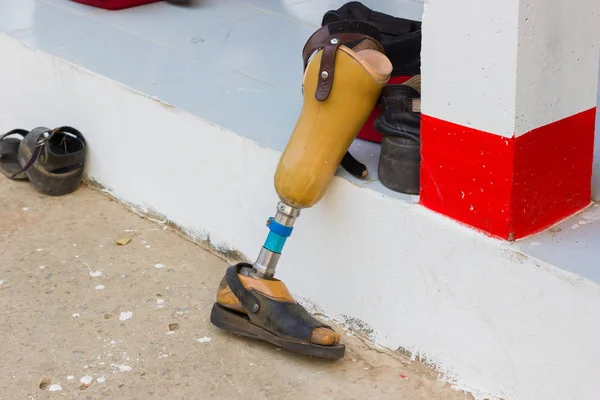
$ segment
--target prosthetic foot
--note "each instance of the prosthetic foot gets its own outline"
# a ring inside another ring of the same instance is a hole
[[[301,114],[277,167],[274,180],[276,190],[280,199],[275,216],[266,223],[270,231],[254,265],[242,263],[229,267],[219,287],[211,316],[211,322],[218,327],[237,334],[266,341],[291,351],[326,358],[342,358],[345,353],[345,346],[339,343],[340,337],[331,327],[317,320],[295,301],[283,282],[274,278],[275,270],[287,238],[291,235],[295,220],[299,217],[301,209],[312,207],[321,199],[355,136],[368,118],[391,74],[392,65],[382,51],[377,38],[379,33],[371,24],[352,21],[335,23],[322,27],[309,38],[303,52],[305,70],[303,82],[304,103]]]

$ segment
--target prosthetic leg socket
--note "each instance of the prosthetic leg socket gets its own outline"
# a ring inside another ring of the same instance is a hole
[[[302,209],[311,207],[321,200],[341,161],[359,130],[367,120],[391,74],[392,65],[383,53],[377,39],[379,32],[371,24],[352,21],[326,25],[314,33],[306,44],[303,53],[305,68],[303,83],[304,98],[302,111],[293,132],[277,166],[274,179],[275,189],[280,199],[275,216],[268,219],[269,234],[254,265],[242,263],[229,267],[217,293],[217,301],[213,307],[211,322],[222,329],[245,336],[264,340],[292,351],[327,358],[342,358],[346,347],[339,343],[340,336],[329,326],[317,320],[295,301],[283,283],[273,277],[287,238],[292,234],[294,224]],[[357,52],[344,44],[353,43]]]

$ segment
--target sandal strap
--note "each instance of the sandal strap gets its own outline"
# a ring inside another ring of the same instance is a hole
[[[20,142],[20,140],[2,140],[4,141],[0,141],[0,157],[10,154],[17,154]]]
[[[13,154],[17,154],[20,142],[29,132],[23,129],[14,129],[4,134],[0,135],[0,158],[4,155]],[[6,137],[17,134],[21,136],[21,139],[8,138]]]
[[[241,304],[246,309],[250,322],[280,337],[295,340],[299,340],[305,342],[309,342],[313,331],[317,328],[326,328],[331,329],[331,327],[321,322],[308,313],[302,306],[296,303],[281,302],[265,296],[261,293],[254,289],[249,290],[244,287],[238,275],[240,267],[246,264],[242,263],[229,267],[225,274],[227,283],[235,296],[239,299]]]
[[[3,141],[5,137],[15,134],[21,135],[23,139],[28,133],[30,132],[24,129],[20,129],[16,128],[18,129],[14,129],[4,134],[0,135],[0,141]]]
[[[79,141],[81,145],[81,149],[70,153],[56,153],[50,145],[44,146],[44,154],[43,156],[44,168],[50,172],[62,168],[74,166],[82,166],[85,161],[85,140],[81,132],[74,128],[67,126],[63,126],[54,133],[65,133],[70,135],[64,135],[63,141],[66,140],[74,140]]]
[[[319,72],[319,79],[316,90],[315,96],[318,101],[322,101],[326,100],[330,93],[333,83],[335,71],[335,61],[337,50],[340,45],[367,39],[373,41],[380,49],[383,53],[383,48],[380,43],[380,34],[378,29],[372,24],[361,21],[340,21],[323,26],[312,34],[305,44],[302,52],[304,65],[304,70],[306,70],[310,56],[317,50],[323,49]]]
[[[36,143],[35,147],[30,158],[20,171],[12,175],[12,178],[30,169],[43,154],[43,158],[46,169],[50,171],[65,167],[76,165],[83,165],[85,158],[85,141],[80,131],[70,126],[63,126],[51,130],[47,129],[37,132]],[[62,155],[54,152],[48,147],[48,143],[58,132],[69,134],[75,136],[75,140],[79,140],[83,146],[82,150]]]
[[[226,279],[230,289],[231,289],[233,294],[239,299],[242,306],[250,313],[254,313],[259,311],[260,305],[258,299],[247,289],[243,285],[238,275],[239,270],[240,266],[230,266],[226,271]]]
[[[43,146],[49,137],[48,133],[53,131],[46,129],[38,133],[38,137],[43,136],[40,140],[36,138],[37,143],[31,156],[27,163],[17,172],[11,176],[11,179],[18,175],[27,171],[38,159],[41,153]]]
[[[340,163],[344,169],[354,176],[360,178],[365,178],[368,174],[368,169],[366,165],[357,160],[348,150],[344,155]]]

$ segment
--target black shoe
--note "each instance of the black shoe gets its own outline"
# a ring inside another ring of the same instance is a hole
[[[412,87],[405,85],[389,85],[383,88],[380,100],[381,114],[374,122],[374,129],[384,136],[381,145],[381,152],[378,167],[379,178],[382,184],[392,190],[408,194],[419,194],[420,188],[420,122],[421,118],[420,107],[420,93]]]

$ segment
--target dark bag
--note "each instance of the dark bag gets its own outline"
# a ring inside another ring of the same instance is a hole
[[[334,22],[346,20],[364,21],[375,25],[381,33],[381,43],[384,48],[385,53],[392,63],[393,67],[392,76],[403,75],[407,75],[412,76],[420,74],[421,32],[421,22],[396,17],[372,10],[359,2],[353,1],[345,4],[337,10],[331,10],[326,13],[322,20],[322,26]]]
[[[420,60],[421,46],[421,22],[391,16],[380,12],[374,11],[357,1],[344,4],[340,9],[327,11],[322,20],[322,26],[341,21],[360,21],[367,22],[375,26],[380,34],[380,41],[386,55],[390,60],[393,66],[392,76],[409,76],[420,75],[421,64]],[[366,177],[368,173],[367,167],[352,156],[350,152],[346,152],[341,162],[341,166],[351,174],[357,177]],[[368,127],[363,127],[362,131],[371,131],[372,127],[367,120]],[[371,119],[377,115],[375,109]]]

